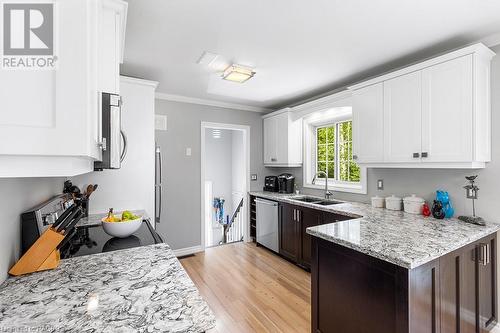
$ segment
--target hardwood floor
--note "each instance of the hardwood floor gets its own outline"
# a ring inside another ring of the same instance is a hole
[[[204,252],[180,260],[183,266],[200,291],[202,295],[214,312],[217,319],[217,326],[208,333],[247,332],[310,332],[310,274],[283,259],[267,250],[250,243],[237,243],[208,249]]]

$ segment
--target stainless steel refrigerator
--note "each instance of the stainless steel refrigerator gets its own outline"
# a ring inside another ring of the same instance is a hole
[[[159,224],[161,220],[162,208],[162,162],[161,147],[156,143],[155,152],[155,215],[154,219],[155,227]]]

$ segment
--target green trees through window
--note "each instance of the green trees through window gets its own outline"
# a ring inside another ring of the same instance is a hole
[[[316,172],[323,171],[327,173],[329,178],[345,182],[360,182],[360,167],[353,161],[352,142],[352,121],[345,121],[326,126],[316,128],[316,162]],[[325,178],[322,174],[319,178]]]

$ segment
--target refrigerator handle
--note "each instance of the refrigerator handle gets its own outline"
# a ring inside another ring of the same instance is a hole
[[[157,147],[156,150],[158,162],[158,179],[156,180],[155,189],[157,191],[158,199],[158,211],[157,209],[158,214],[155,218],[155,224],[159,224],[161,219],[162,209],[162,184],[161,186],[162,180],[162,160],[161,151],[159,147]]]

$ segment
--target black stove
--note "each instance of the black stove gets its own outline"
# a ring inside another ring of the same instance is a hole
[[[62,259],[68,258],[118,250],[162,243],[163,241],[151,226],[148,220],[144,220],[140,228],[132,235],[126,238],[118,238],[110,236],[103,230],[102,225],[82,226],[78,226],[71,235],[64,240],[60,249]]]

